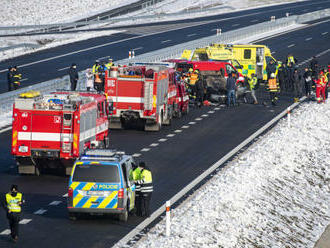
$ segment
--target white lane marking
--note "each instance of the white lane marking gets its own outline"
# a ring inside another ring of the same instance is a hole
[[[0,133],[2,133],[12,129],[11,125],[10,127],[8,127],[4,129],[0,130]]]
[[[251,22],[257,22],[259,20],[257,19],[253,20],[249,21]]]
[[[6,229],[0,233],[0,235],[8,235],[12,232],[8,229]]]
[[[313,40],[312,39],[312,37],[308,37],[310,38],[306,38],[305,41]]]
[[[25,79],[21,79],[21,82],[28,80],[28,78],[23,78]]]
[[[176,133],[181,133],[182,131],[183,130],[178,130],[180,129],[173,131]]]
[[[328,34],[328,32],[324,32],[320,35],[324,35]]]
[[[239,26],[241,24],[233,24],[232,27]]]
[[[150,151],[150,148],[145,148],[141,149],[141,152],[146,152]]]
[[[316,57],[320,57],[330,52],[330,49],[328,49],[324,51],[314,56]],[[300,66],[312,60],[312,57],[311,57],[306,60],[298,64],[298,66]]]
[[[145,34],[140,36],[136,36],[128,38],[99,45],[79,50],[64,54],[52,57],[37,61],[25,64],[19,65],[17,66],[20,67],[20,68],[52,60],[79,53],[92,50],[99,48],[108,46],[114,44],[141,38],[154,35],[161,34],[169,31],[167,30],[161,30],[163,31],[153,32],[155,33]],[[232,17],[214,20],[206,22],[201,24],[199,23],[187,26],[180,27],[173,30],[180,30],[193,27],[201,26],[206,24],[217,23],[220,21],[225,21],[239,18],[258,15],[263,14],[274,11],[274,8],[268,11],[261,11],[253,13],[245,14]],[[288,8],[286,7],[282,8],[282,7],[279,8],[275,10],[285,10]],[[4,70],[0,70],[0,73],[9,71],[7,70],[9,69],[2,69]],[[306,4],[307,6],[310,5],[315,5],[315,3],[311,3],[313,4]],[[316,24],[311,24],[309,27],[314,25]],[[264,39],[268,39],[270,37],[268,37]],[[324,21],[322,22],[326,22],[328,21]]]
[[[200,117],[208,117],[210,115],[204,114]]]
[[[54,201],[48,204],[51,205],[52,205],[56,206],[62,203],[62,201]]]
[[[34,214],[39,215],[41,215],[45,213],[46,212],[48,211],[44,209],[40,209],[36,211],[35,210]]]
[[[168,140],[163,138],[158,140],[160,142],[164,142]]]
[[[185,125],[180,128],[186,129],[190,127],[191,126]]]
[[[215,113],[215,111],[208,111],[209,114],[211,114]]]
[[[166,43],[172,41],[170,40],[165,40],[160,43]]]
[[[190,122],[187,124],[192,125],[196,124],[196,122]]]
[[[275,54],[276,52],[277,51],[273,51],[272,53],[271,51],[271,54]]]
[[[217,107],[213,109],[217,111],[221,109],[218,107]]]
[[[197,185],[204,180],[218,168],[236,154],[244,147],[246,146],[252,141],[263,133],[275,123],[282,118],[287,115],[287,110],[284,110],[265,125],[258,130],[250,136],[228,153],[212,165],[205,171],[191,182],[187,185],[170,199],[171,204],[173,205]],[[116,248],[125,246],[127,242],[140,233],[140,232],[157,218],[165,212],[165,203],[157,209],[157,210],[153,212],[149,218],[147,218],[138,225],[113,246]],[[300,104],[299,102],[291,105],[290,108],[291,110]],[[302,97],[300,103],[307,97]]]
[[[139,153],[135,153],[131,156],[136,157],[140,157],[142,155]]]
[[[23,219],[18,223],[21,224],[27,224],[33,220],[31,219]]]
[[[139,47],[137,48],[132,49],[135,51],[143,49],[143,47]]]
[[[295,46],[295,44],[291,44],[287,46],[289,47],[288,48]]]
[[[67,193],[62,196],[63,197],[68,197],[68,193]]]
[[[150,144],[151,147],[155,147],[159,145],[158,143],[154,143]]]
[[[174,134],[168,134],[167,137],[174,137],[176,135]]]
[[[71,68],[69,67],[65,67],[57,70],[60,71],[65,70]]]
[[[192,34],[188,34],[187,37],[189,37],[197,35],[198,34],[194,33]]]
[[[203,120],[201,119],[203,118],[197,118],[194,120],[199,121]]]
[[[98,60],[102,60],[110,57],[111,56],[106,56],[98,58]]]

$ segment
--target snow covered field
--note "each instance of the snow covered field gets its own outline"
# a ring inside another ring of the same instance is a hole
[[[330,177],[330,133],[329,129],[330,115],[330,104],[305,103],[292,113],[292,128],[287,127],[287,120],[283,120],[271,131],[216,174],[202,189],[198,191],[180,206],[172,211],[172,233],[170,237],[164,237],[165,225],[164,221],[158,224],[137,243],[133,247],[223,247],[227,248],[240,247],[304,248],[313,247],[325,228],[330,223],[330,189],[329,185]]]
[[[24,1],[12,0],[5,4],[0,6],[0,20],[1,26],[20,25],[33,25],[68,22],[80,19],[124,5],[138,1],[136,0],[114,0],[107,2],[97,0],[93,1],[89,0],[68,0],[70,1],[60,0],[55,1],[49,0],[30,0]],[[226,8],[208,13],[213,14],[228,12],[228,8],[232,10],[241,10],[258,6],[274,4],[274,1],[268,0],[184,0],[165,0],[156,6],[141,10],[129,15],[139,15],[163,13],[171,13],[189,9],[190,10],[213,7],[226,6]],[[114,33],[114,31],[102,31],[100,32],[83,32],[75,34],[41,35],[29,37],[5,37],[0,39],[0,47],[7,47],[22,43],[39,44],[48,41],[48,43],[37,49],[26,48],[22,48],[0,51],[0,60],[2,60],[43,49],[92,38],[99,36],[108,36]],[[181,18],[205,16],[205,13],[186,16],[182,16]],[[275,4],[286,2],[298,2],[293,0],[278,0]],[[167,17],[160,20],[172,20],[179,17]],[[160,21],[155,15],[155,19],[147,20],[150,22]],[[128,24],[133,23],[125,21],[117,24]]]

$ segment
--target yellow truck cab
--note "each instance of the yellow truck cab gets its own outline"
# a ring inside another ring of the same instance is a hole
[[[267,80],[266,67],[270,60],[273,60],[276,64],[276,60],[272,57],[270,49],[264,45],[257,45],[253,44],[239,45],[217,44],[213,44],[204,48],[198,48],[193,51],[191,50],[185,50],[180,58],[195,61],[206,61],[204,60],[221,61],[230,62],[241,73],[245,76],[251,77],[252,73],[256,74],[258,79]]]

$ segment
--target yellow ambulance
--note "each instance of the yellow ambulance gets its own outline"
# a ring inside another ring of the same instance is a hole
[[[217,61],[224,61],[229,62],[241,73],[245,76],[249,76],[250,77],[252,73],[256,74],[258,79],[267,80],[266,67],[270,60],[273,60],[276,65],[276,60],[272,57],[270,49],[267,46],[263,45],[248,44],[244,45],[213,44],[204,48],[198,48],[193,51],[191,50],[185,50],[180,58],[195,61],[204,61],[208,60]]]

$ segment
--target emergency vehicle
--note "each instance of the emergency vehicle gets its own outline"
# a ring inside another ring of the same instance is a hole
[[[12,134],[12,147],[11,151],[17,161],[19,173],[26,174],[39,174],[41,168],[60,168],[65,169],[66,174],[69,175],[74,162],[86,148],[93,147],[109,147],[108,118],[109,116],[106,98],[104,95],[84,92],[76,92],[60,91],[45,95],[41,95],[37,92],[29,92],[21,94],[14,102],[13,111]]]
[[[74,165],[69,182],[68,196],[67,201],[67,208],[69,213],[69,217],[73,220],[77,218],[79,214],[117,214],[120,221],[127,221],[129,212],[133,210],[135,205],[135,186],[132,175],[134,161],[132,156],[127,155],[123,152],[119,152],[107,149],[93,149],[86,151]]]
[[[185,50],[181,57],[188,60],[197,61],[206,61],[210,60],[215,61],[224,61],[232,63],[235,68],[241,73],[245,76],[251,77],[252,73],[256,74],[258,79],[267,80],[267,76],[266,67],[270,60],[273,60],[276,65],[276,60],[272,57],[270,49],[264,45],[259,45],[251,44],[241,45],[213,44],[204,48],[198,48],[193,51],[191,50]]]
[[[185,111],[188,107],[188,99],[185,99],[185,92],[181,92],[178,98],[177,87],[175,80],[175,70],[161,65],[138,65],[140,66],[116,67],[112,67],[110,73],[106,72],[105,85],[105,93],[112,108],[112,114],[110,120],[110,128],[119,129],[131,123],[135,123],[141,121],[144,125],[144,130],[149,131],[159,131],[162,125],[170,125],[172,119],[177,111]]]

